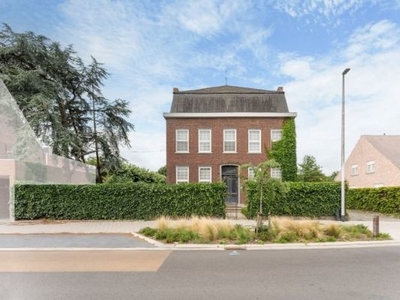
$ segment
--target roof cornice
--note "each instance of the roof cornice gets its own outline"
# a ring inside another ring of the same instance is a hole
[[[217,112],[215,113],[163,113],[164,118],[221,118],[276,118],[280,118],[284,117],[295,118],[298,114],[295,112],[280,113],[268,112],[233,112],[235,113],[230,112],[226,113]]]

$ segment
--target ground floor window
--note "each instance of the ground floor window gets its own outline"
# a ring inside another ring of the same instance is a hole
[[[211,177],[212,172],[211,167],[199,167],[199,182],[211,182],[212,180],[212,175]]]
[[[177,166],[176,169],[176,183],[189,182],[189,167],[187,166]]]
[[[282,178],[282,174],[281,169],[277,168],[271,168],[271,177],[276,179],[280,179]]]

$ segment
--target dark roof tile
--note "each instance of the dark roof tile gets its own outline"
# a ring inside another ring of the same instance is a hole
[[[226,112],[266,112],[285,113],[289,113],[284,91],[280,89],[276,91],[239,87],[226,85],[226,86],[213,87],[195,90],[179,91],[176,87],[174,90],[173,100],[171,108],[171,113],[203,113]]]

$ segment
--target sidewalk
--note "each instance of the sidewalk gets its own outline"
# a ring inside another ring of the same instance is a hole
[[[0,223],[0,234],[62,234],[66,233],[73,234],[95,234],[102,233],[109,234],[113,233],[126,234],[133,234],[137,232],[142,228],[155,226],[156,221],[49,221],[45,220],[31,221],[21,221],[11,222],[3,220]],[[319,248],[334,247],[354,246],[359,245],[365,246],[382,245],[386,244],[391,245],[395,244],[400,246],[400,219],[387,218],[381,215],[379,227],[381,233],[389,233],[392,238],[392,241],[364,242],[340,242],[324,244],[326,243],[319,243],[314,246]],[[321,220],[320,223],[331,223],[336,222],[344,225],[349,224],[363,224],[372,230],[372,219],[375,215],[363,215],[355,212],[350,214],[350,221],[345,222],[341,222],[329,220]],[[289,249],[309,247],[311,245],[297,244],[273,245],[269,244],[267,245],[260,245],[246,246],[246,249],[280,249],[283,247]],[[224,246],[218,245],[164,245],[160,243],[156,243],[159,247],[163,247],[178,249],[219,249]],[[232,223],[248,226],[254,226],[256,221],[250,220],[227,220]],[[232,247],[239,250],[244,247],[236,246]]]

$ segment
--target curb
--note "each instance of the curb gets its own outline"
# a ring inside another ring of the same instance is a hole
[[[287,250],[312,250],[345,249],[367,248],[386,247],[400,247],[400,241],[378,241],[376,242],[345,242],[323,243],[301,244],[279,244],[257,245],[253,244],[243,245],[231,245],[187,244],[189,245],[177,244],[169,245],[163,244],[154,248],[142,247],[120,248],[87,248],[89,247],[81,248],[77,247],[41,248],[0,248],[0,252],[17,252],[40,251],[55,251],[59,252],[78,251],[226,251],[264,251]]]

